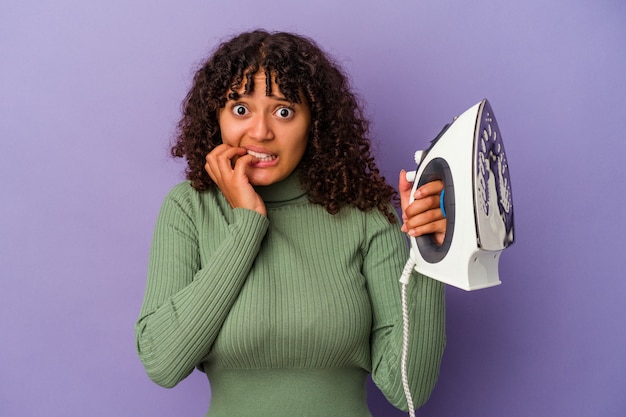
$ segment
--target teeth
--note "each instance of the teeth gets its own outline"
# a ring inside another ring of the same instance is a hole
[[[268,154],[256,152],[251,150],[247,150],[247,153],[255,157],[261,161],[271,161],[277,158],[276,157],[276,156]]]

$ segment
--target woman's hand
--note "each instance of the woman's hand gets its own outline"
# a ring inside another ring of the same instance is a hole
[[[206,156],[206,160],[205,169],[214,182],[219,188],[232,208],[244,208],[256,211],[266,217],[266,208],[262,199],[254,189],[250,183],[246,174],[246,170],[250,164],[257,161],[255,157],[248,154],[244,148],[230,146],[225,144],[220,144]]]
[[[440,195],[443,188],[443,182],[439,180],[427,183],[417,189],[414,196],[415,200],[409,204],[410,198],[410,194],[413,184],[406,179],[406,171],[402,170],[400,174],[398,188],[400,194],[403,226],[401,230],[411,236],[415,237],[427,234],[432,234],[437,245],[441,245],[444,240],[446,229],[446,221],[440,207]]]

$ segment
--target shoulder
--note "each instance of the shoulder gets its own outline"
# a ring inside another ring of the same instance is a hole
[[[392,213],[396,221],[392,223],[384,212],[377,208],[372,208],[365,210],[352,206],[343,207],[336,215],[331,215],[337,223],[343,225],[349,229],[359,233],[365,241],[382,236],[387,236],[392,239],[402,239],[404,236],[400,229],[401,224],[394,207],[390,204],[389,209]]]
[[[204,191],[198,191],[192,187],[190,181],[184,181],[175,185],[167,194],[165,198],[166,201],[176,201],[180,203],[196,204],[202,200],[205,200],[215,198],[216,195],[221,193],[217,192],[214,186],[208,190]]]
[[[377,246],[381,245],[390,248],[397,248],[406,246],[406,235],[400,230],[401,224],[395,209],[390,203],[389,209],[396,220],[393,224],[384,212],[377,208],[373,208],[366,211],[362,211],[355,209],[359,211],[362,218],[362,223],[364,230],[366,246],[365,247],[367,253],[373,245]]]
[[[353,208],[359,212],[368,228],[379,229],[399,229],[400,225],[398,213],[391,203],[389,203],[387,208],[394,218],[396,222],[391,222],[385,213],[381,210],[377,208],[373,208],[364,211],[359,209]]]
[[[162,210],[171,211],[183,212],[192,217],[199,215],[205,208],[221,204],[219,202],[221,194],[215,187],[205,191],[199,191],[193,188],[189,181],[183,181],[170,189],[163,202]]]
[[[177,200],[184,199],[193,198],[195,194],[200,193],[192,187],[189,181],[184,181],[177,184],[168,192],[166,196],[166,200],[170,199]]]

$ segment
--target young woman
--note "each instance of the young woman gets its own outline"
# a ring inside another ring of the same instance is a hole
[[[145,297],[136,328],[137,350],[151,380],[171,388],[197,368],[205,372],[210,382],[210,406],[207,416],[317,416],[370,416],[366,401],[366,378],[369,373],[391,403],[407,410],[400,374],[402,327],[399,278],[409,253],[404,232],[415,235],[431,233],[439,240],[446,230],[439,204],[440,183],[428,183],[418,191],[415,203],[408,205],[410,186],[401,172],[399,186],[404,223],[400,225],[392,205],[396,192],[381,176],[370,153],[368,125],[342,71],[310,40],[294,34],[257,31],[240,34],[219,46],[196,74],[187,98],[172,155],[188,159],[187,180],[174,188],[165,199],[154,232]],[[414,272],[409,288],[411,327],[408,377],[416,407],[427,400],[437,378],[444,345],[444,285]]]

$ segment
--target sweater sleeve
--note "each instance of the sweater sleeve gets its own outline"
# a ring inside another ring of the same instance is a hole
[[[188,186],[175,188],[164,201],[156,223],[150,255],[145,296],[140,314],[135,326],[136,345],[139,356],[150,378],[163,387],[172,387],[189,375],[208,353],[246,278],[257,253],[268,226],[268,219],[252,210],[238,209],[233,210],[233,220],[227,227],[228,233],[202,266],[200,259],[200,241],[209,237],[200,235],[198,226],[200,205],[194,204],[195,192]]]
[[[402,386],[401,365],[403,334],[400,275],[408,258],[408,246],[404,235],[396,224],[390,224],[385,218],[372,216],[373,220],[368,221],[369,246],[364,260],[364,273],[367,279],[373,311],[372,348],[372,379],[394,407],[407,411],[408,407]],[[413,271],[408,286],[407,295],[409,310],[409,328],[410,332],[407,374],[415,408],[422,406],[428,400],[438,378],[440,365],[445,345],[445,285]]]

